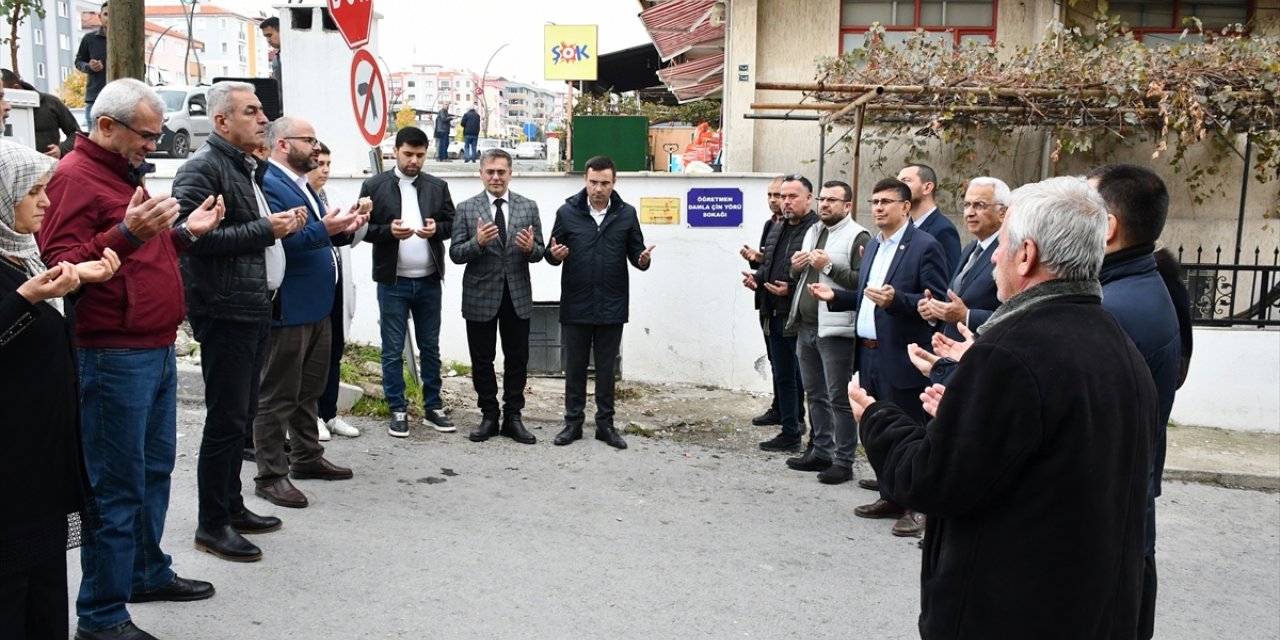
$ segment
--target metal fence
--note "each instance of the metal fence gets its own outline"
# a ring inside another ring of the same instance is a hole
[[[1177,258],[1185,271],[1185,280],[1191,300],[1192,323],[1196,326],[1233,326],[1280,327],[1280,247],[1266,255],[1260,248],[1254,248],[1252,264],[1248,264],[1247,254],[1233,261],[1223,262],[1223,251],[1221,245],[1210,252],[1198,246],[1191,257],[1180,245]]]

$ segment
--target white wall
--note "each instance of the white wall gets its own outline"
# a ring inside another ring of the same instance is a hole
[[[1179,424],[1194,426],[1208,426],[1238,430],[1280,433],[1280,333],[1246,328],[1197,328],[1194,332],[1194,349],[1187,380],[1177,396],[1170,419]]]
[[[748,267],[737,252],[744,243],[757,244],[767,214],[766,189],[773,176],[724,174],[698,176],[621,173],[616,192],[638,208],[641,197],[678,197],[683,201],[690,187],[734,187],[742,189],[746,208],[742,228],[715,229],[691,228],[682,223],[678,225],[644,225],[645,243],[656,245],[649,271],[630,271],[630,321],[625,330],[622,347],[623,377],[642,381],[695,383],[762,392],[770,389],[765,349],[751,292],[742,286],[740,272]],[[582,175],[544,174],[516,175],[510,189],[540,203],[544,242],[548,242],[557,207],[585,185]],[[359,246],[352,251],[357,304],[349,339],[379,345],[378,309],[369,246]],[[460,314],[463,265],[447,264],[440,343],[442,359],[469,363],[464,322]],[[531,266],[534,302],[558,301],[561,270],[544,262]],[[455,204],[483,190],[478,175],[440,174],[448,182]],[[327,186],[353,202],[363,178],[336,177]],[[148,181],[153,194],[168,191],[172,177],[156,176]]]

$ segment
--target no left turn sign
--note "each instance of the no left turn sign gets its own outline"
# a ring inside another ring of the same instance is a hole
[[[352,63],[350,84],[353,110],[356,122],[365,140],[372,146],[378,146],[384,137],[388,122],[388,103],[386,85],[382,72],[373,56],[365,49],[356,49]]]

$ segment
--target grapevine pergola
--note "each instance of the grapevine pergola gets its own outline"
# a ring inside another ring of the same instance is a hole
[[[1034,46],[1020,48],[1008,57],[997,46],[965,43],[959,48],[921,32],[900,47],[885,47],[880,29],[870,30],[865,47],[820,62],[815,82],[757,82],[756,90],[799,93],[799,100],[752,103],[749,119],[814,120],[820,127],[819,178],[824,176],[828,133],[837,125],[852,125],[853,185],[856,193],[864,142],[882,149],[890,141],[939,141],[967,164],[961,175],[976,175],[1000,153],[978,154],[979,145],[1029,127],[1047,133],[1045,163],[1056,162],[1060,155],[1090,150],[1107,141],[1150,145],[1153,159],[1163,156],[1183,176],[1198,203],[1213,189],[1208,178],[1218,175],[1218,159],[1233,154],[1244,157],[1237,255],[1250,173],[1263,183],[1276,177],[1280,161],[1280,38],[1245,34],[1240,27],[1213,33],[1187,31],[1179,43],[1151,48],[1141,43],[1116,19],[1098,21],[1090,31],[1051,23],[1046,39]],[[1194,165],[1186,159],[1187,150],[1210,141],[1216,156]],[[1243,152],[1234,145],[1239,135],[1246,139]]]

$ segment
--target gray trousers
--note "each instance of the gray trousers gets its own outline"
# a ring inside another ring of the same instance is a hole
[[[854,370],[855,338],[834,337],[818,338],[818,327],[802,325],[798,329],[796,350],[805,393],[808,399],[809,419],[811,427],[811,438],[815,453],[842,467],[851,468],[857,447],[857,426],[852,414],[846,390]]]
[[[317,402],[326,389],[331,348],[331,327],[329,317],[318,322],[305,325],[270,328],[266,356],[261,375],[258,411],[253,424],[253,431],[258,470],[255,481],[261,487],[288,474],[290,461],[304,464],[317,461],[325,451],[318,439]],[[283,449],[286,436],[290,436],[291,454],[287,458]]]

